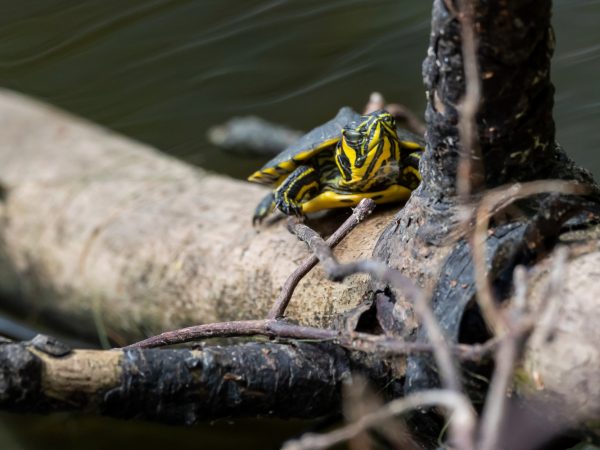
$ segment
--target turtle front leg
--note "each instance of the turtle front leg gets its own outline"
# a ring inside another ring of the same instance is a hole
[[[294,215],[299,216],[303,215],[302,203],[314,196],[318,193],[320,184],[319,179],[319,175],[315,169],[310,166],[303,165],[297,167],[283,182],[274,192],[274,198],[275,204],[279,210],[288,215]]]
[[[372,198],[377,204],[406,201],[409,197],[411,193],[411,189],[400,185],[392,185],[381,191],[349,193],[342,193],[330,191],[325,191],[315,196],[301,205],[304,214],[326,209],[344,207],[352,207],[357,205],[364,198]]]
[[[269,192],[258,204],[255,210],[252,221],[253,225],[260,224],[264,218],[268,215],[273,211],[275,207],[274,198],[274,192]]]

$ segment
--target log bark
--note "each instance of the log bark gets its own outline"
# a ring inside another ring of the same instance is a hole
[[[549,418],[569,423],[579,429],[584,422],[587,430],[595,435],[597,441],[600,437],[600,428],[597,423],[600,416],[600,387],[596,381],[600,375],[600,352],[597,344],[600,340],[600,331],[597,325],[599,319],[600,281],[597,269],[600,263],[600,229],[597,227],[591,230],[564,237],[563,244],[569,247],[570,258],[562,269],[558,285],[553,293],[548,291],[552,269],[552,265],[556,263],[554,255],[543,260],[535,268],[531,277],[529,301],[533,308],[543,304],[548,305],[526,347],[521,369],[518,373],[516,387],[523,395],[540,397],[552,407],[546,408],[545,413]]]
[[[281,223],[254,229],[251,224],[253,210],[266,189],[190,167],[153,149],[14,93],[0,90],[0,187],[0,290],[2,306],[31,316],[49,319],[61,327],[86,336],[104,326],[109,336],[121,344],[166,330],[194,324],[241,319],[264,318],[286,278],[310,252]],[[317,267],[299,285],[287,313],[290,318],[304,324],[327,326],[336,315],[357,305],[366,287],[366,276],[357,276],[345,284],[331,283]],[[388,211],[374,216],[351,233],[338,247],[339,259],[346,260],[370,256],[376,235],[392,214]],[[322,234],[330,233],[350,212],[346,211],[315,223]]]
[[[228,417],[265,416],[310,418],[339,413],[342,385],[351,382],[353,374],[367,377],[389,397],[397,395],[398,383],[390,383],[390,368],[385,362],[360,354],[353,354],[333,345],[250,343],[228,346],[210,346],[194,350],[186,349],[72,350],[49,338],[39,335],[30,343],[4,343],[0,345],[0,408],[10,411],[34,411],[40,413],[72,410],[120,418],[153,420],[166,423],[191,425],[202,420]]]
[[[430,45],[423,66],[423,73],[428,102],[426,111],[427,147],[421,166],[423,181],[404,207],[380,236],[373,254],[424,286],[437,283],[448,256],[459,246],[469,246],[468,240],[449,240],[461,212],[457,189],[459,158],[464,149],[457,129],[459,119],[458,106],[465,92],[459,3],[473,6],[475,38],[478,44],[477,61],[483,84],[476,121],[476,134],[485,173],[484,182],[476,193],[508,183],[554,178],[593,183],[592,175],[574,164],[555,141],[552,111],[554,89],[550,80],[550,60],[554,43],[550,22],[551,0],[528,0],[505,2],[458,2],[434,0]],[[552,344],[534,338],[523,362],[526,369],[522,374],[535,389],[529,391],[561,403],[566,408],[558,410],[564,422],[566,415],[575,421],[594,420],[599,416],[600,394],[592,382],[600,372],[600,351],[594,344],[600,337],[598,328],[590,325],[600,320],[597,291],[600,280],[594,265],[583,261],[595,261],[598,256],[598,233],[591,233],[582,238],[584,246],[578,238],[564,243],[572,248],[572,255],[565,265],[563,282],[569,284],[560,297],[561,309],[567,316],[557,315]],[[395,291],[391,310],[397,322],[402,323],[398,334],[410,339],[421,332],[410,305],[401,292]],[[562,240],[559,233],[547,236],[548,247],[537,248],[537,256],[525,261],[533,271],[540,259],[544,261],[537,283],[547,287],[548,266],[553,263],[552,247]],[[516,226],[528,225],[534,216],[552,216],[558,212],[551,209],[536,211],[542,203],[529,203],[533,211],[513,221]],[[547,292],[536,283],[535,293],[529,299],[531,308],[540,303],[540,296],[547,296]],[[572,378],[571,364],[577,364],[578,374]],[[458,283],[451,290],[463,289]],[[373,289],[386,289],[378,284]],[[533,380],[547,380],[537,384]]]
[[[554,88],[550,79],[550,64],[554,46],[554,37],[550,23],[551,0],[521,0],[508,2],[434,2],[431,38],[427,56],[423,65],[423,74],[428,101],[426,115],[429,150],[423,173],[424,183],[433,199],[451,201],[455,194],[460,154],[467,150],[459,138],[457,126],[459,121],[459,106],[465,95],[465,59],[462,54],[463,39],[459,17],[472,8],[478,67],[481,81],[481,92],[477,116],[477,139],[480,147],[486,183],[481,188],[491,188],[510,182],[549,178],[573,178],[574,166],[555,143],[555,127],[552,113]],[[447,4],[464,5],[462,9],[448,10]]]

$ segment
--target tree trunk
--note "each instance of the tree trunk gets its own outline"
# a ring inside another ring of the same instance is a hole
[[[554,178],[594,183],[589,172],[575,166],[555,141],[552,111],[554,89],[550,80],[550,60],[554,45],[550,20],[551,0],[529,0],[505,2],[456,2],[436,0],[433,7],[432,30],[428,52],[422,67],[428,102],[426,111],[427,133],[427,149],[421,165],[423,180],[419,188],[380,236],[373,254],[422,285],[435,284],[434,305],[450,339],[457,339],[463,333],[470,339],[468,326],[473,324],[472,316],[463,322],[463,313],[475,300],[467,299],[455,318],[441,317],[439,312],[452,310],[439,303],[455,301],[454,297],[436,298],[436,292],[443,291],[453,293],[468,288],[457,281],[460,271],[446,262],[456,263],[460,245],[466,248],[464,271],[473,284],[469,239],[449,239],[461,213],[457,188],[461,153],[466,151],[459,138],[459,105],[465,94],[465,81],[460,12],[448,10],[446,5],[460,3],[473,7],[474,38],[478,45],[477,60],[482,85],[476,124],[476,136],[485,178],[474,194],[508,183]],[[560,302],[559,313],[553,307],[555,323],[536,329],[547,339],[532,338],[524,361],[523,386],[527,392],[558,400],[564,407],[556,412],[574,417],[598,418],[600,414],[600,393],[595,383],[588,383],[600,374],[600,351],[593,343],[600,339],[600,331],[593,324],[600,320],[597,289],[600,283],[594,262],[600,257],[597,232],[593,230],[569,237],[559,225],[537,243],[523,243],[539,247],[525,257],[526,247],[512,256],[502,269],[510,274],[517,263],[525,263],[534,276],[528,302],[532,309],[542,301]],[[396,320],[402,323],[400,334],[408,339],[423,334],[416,321],[404,320],[413,316],[412,308],[401,292],[395,291],[391,310]],[[570,246],[570,256],[563,269],[564,289],[550,297],[548,290],[549,269],[554,264],[552,250],[557,243]],[[528,227],[541,217],[556,217],[561,212],[537,197],[532,203],[521,204],[530,211],[503,225]],[[489,232],[488,251],[502,256],[508,246],[493,244],[502,223],[501,219]],[[577,374],[573,375],[572,366],[577,365]],[[407,388],[412,380],[409,369]],[[447,272],[457,276],[444,277]]]

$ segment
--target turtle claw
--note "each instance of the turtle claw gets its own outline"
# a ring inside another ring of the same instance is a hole
[[[277,208],[282,212],[288,216],[304,217],[303,216],[301,205],[294,202],[288,201],[287,202],[281,198],[276,198],[275,203]]]
[[[252,219],[252,224],[253,226],[257,226],[261,224],[264,217],[260,216],[255,214]]]
[[[252,221],[253,226],[260,225],[265,218],[273,211],[275,207],[274,200],[274,195],[272,191],[260,201],[256,208],[253,216]]]

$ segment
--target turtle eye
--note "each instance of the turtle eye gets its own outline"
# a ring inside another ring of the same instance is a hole
[[[391,114],[387,113],[385,113],[380,116],[380,119],[386,123],[391,124],[395,121],[394,120]]]

